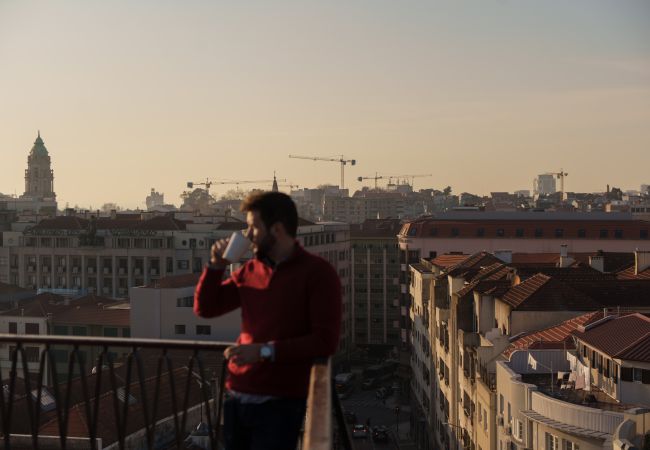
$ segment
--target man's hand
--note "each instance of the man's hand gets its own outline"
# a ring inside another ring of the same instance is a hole
[[[224,352],[224,356],[228,359],[232,360],[235,364],[239,366],[256,363],[261,361],[260,351],[263,344],[259,343],[252,344],[246,344],[230,346]]]
[[[222,257],[223,253],[226,248],[228,244],[229,239],[221,239],[213,244],[211,248],[211,257],[210,261],[212,265],[220,268],[224,268],[232,262]]]

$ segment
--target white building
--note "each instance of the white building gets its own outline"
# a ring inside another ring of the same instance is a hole
[[[557,192],[555,175],[551,174],[541,174],[535,179],[534,186],[534,195],[544,195],[553,194]]]

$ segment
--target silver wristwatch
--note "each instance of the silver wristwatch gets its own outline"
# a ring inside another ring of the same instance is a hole
[[[267,361],[272,360],[273,354],[274,353],[272,345],[268,344],[265,344],[261,346],[260,351],[260,358],[265,361]]]

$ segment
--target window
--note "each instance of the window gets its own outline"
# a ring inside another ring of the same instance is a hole
[[[452,228],[451,231],[451,235],[452,237],[456,237],[459,236],[460,233],[458,228]]]
[[[68,327],[66,326],[54,325],[53,328],[53,334],[56,335],[67,335],[68,333]]]
[[[601,239],[606,238],[608,238],[608,230],[604,229],[601,229],[599,235]]]
[[[106,337],[118,337],[118,329],[114,327],[105,327],[103,330],[103,335]]]
[[[125,337],[130,337],[130,328],[128,327],[122,329],[122,336]]]
[[[39,334],[39,324],[37,323],[26,323],[25,326],[25,334],[31,334],[35,335]]]
[[[429,235],[432,236],[437,236],[438,231],[437,228],[434,227],[429,230]]]
[[[504,237],[505,235],[505,230],[501,228],[499,228],[498,230],[497,228],[496,235],[498,237]]]
[[[640,230],[640,239],[648,239],[649,233],[647,229],[642,229],[644,230]]]
[[[189,261],[187,260],[178,260],[177,263],[177,268],[183,270],[185,270],[189,268]]]
[[[16,334],[18,333],[17,328],[17,322],[9,322],[9,330],[8,332],[12,334]]]
[[[87,335],[87,331],[86,327],[74,326],[72,328],[72,335],[77,336],[85,336]]]
[[[209,325],[197,325],[196,328],[196,334],[199,335],[210,335],[211,333],[211,326]]]
[[[642,377],[643,373],[642,369],[638,368],[633,368],[633,372],[632,373],[634,382],[642,382]]]
[[[177,298],[177,302],[176,306],[179,307],[193,307],[194,299],[192,296],[189,296],[185,297]]]
[[[614,237],[617,239],[622,239],[623,237],[623,231],[619,229],[616,229],[614,232]]]
[[[478,228],[476,233],[478,237],[482,237],[485,236],[485,229],[483,228]]]
[[[543,235],[543,229],[539,228],[536,228],[534,232],[534,236],[537,238],[542,237]]]
[[[515,428],[514,433],[515,438],[519,441],[523,441],[523,424],[520,420],[516,419],[514,421]]]
[[[577,233],[578,238],[586,238],[586,229],[579,229]]]
[[[559,438],[556,436],[549,433],[545,433],[546,440],[546,450],[560,450],[559,447]]]
[[[564,450],[579,450],[579,446],[575,443],[573,442],[568,440],[564,440]]]
[[[564,230],[560,228],[556,229],[555,230],[555,236],[556,238],[560,238],[564,236]]]
[[[178,325],[178,324],[174,326],[174,330],[175,334],[179,335],[183,335],[186,334],[186,330],[185,325]]]
[[[517,228],[516,231],[516,237],[524,237],[524,229],[522,228]]]

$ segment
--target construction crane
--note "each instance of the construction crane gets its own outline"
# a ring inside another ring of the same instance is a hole
[[[430,177],[433,175],[431,174],[409,174],[407,175],[403,175],[389,176],[389,184],[392,184],[392,179],[395,178],[397,179],[397,184],[399,184],[399,180],[401,179],[405,179],[408,184],[408,182],[409,177],[411,180],[411,188],[413,188],[414,184],[414,179],[417,178],[426,177]]]
[[[301,159],[305,159],[309,160],[318,161],[339,162],[341,166],[341,189],[344,189],[344,170],[347,163],[353,166],[357,164],[355,159],[346,160],[343,154],[339,158],[317,157],[307,156],[293,155],[289,155],[289,158]]]
[[[190,190],[196,186],[205,186],[209,195],[209,190],[212,185],[237,185],[237,187],[241,184],[256,184],[271,183],[275,180],[231,180],[217,181],[217,182],[206,179],[206,181],[198,183],[194,182],[187,182],[187,186]],[[286,182],[286,179],[280,179],[276,181]]]
[[[361,177],[361,176],[356,179],[360,182],[361,182],[364,180],[374,180],[374,186],[376,190],[377,188],[377,181],[381,179],[387,178],[387,176],[379,175],[376,173],[374,177]]]

